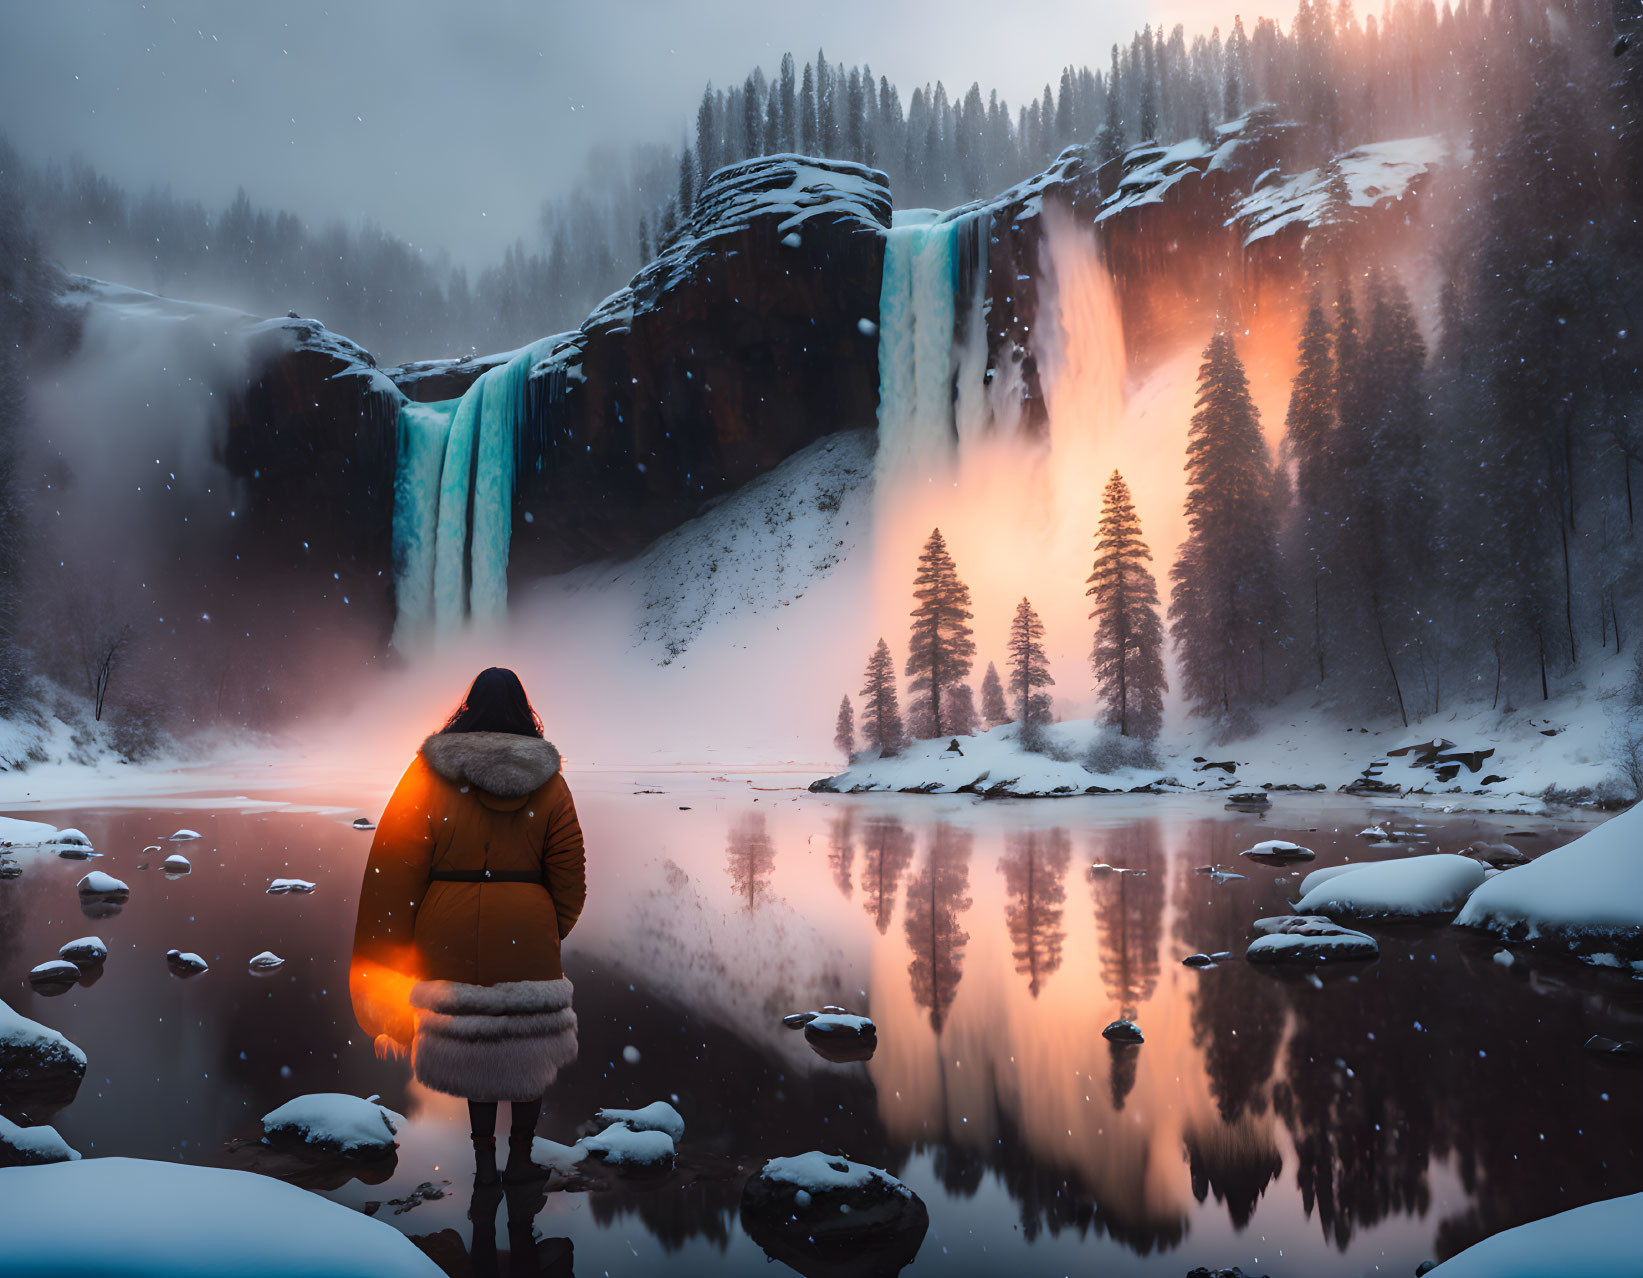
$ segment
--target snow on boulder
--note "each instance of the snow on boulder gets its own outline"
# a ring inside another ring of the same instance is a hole
[[[55,1030],[23,1016],[0,999],[0,1111],[14,1118],[23,1113],[41,1115],[55,1111],[72,1100],[87,1067],[84,1052]]]
[[[1240,853],[1241,856],[1266,864],[1281,865],[1314,860],[1316,854],[1310,849],[1292,842],[1281,840],[1266,840]]]
[[[166,856],[161,865],[162,870],[169,876],[178,877],[189,874],[192,868],[190,860],[178,852]]]
[[[663,1132],[676,1144],[683,1139],[685,1127],[684,1121],[672,1104],[662,1101],[656,1101],[638,1109],[624,1109],[608,1108],[597,1111],[596,1118],[606,1124],[624,1123],[635,1132]]]
[[[1118,1019],[1106,1026],[1102,1031],[1103,1037],[1114,1043],[1122,1045],[1140,1045],[1144,1040],[1141,1030],[1132,1022],[1127,1019]]]
[[[1319,885],[1339,875],[1361,868],[1366,863],[1358,862],[1335,866],[1323,867],[1310,872],[1302,879],[1299,889],[1300,893],[1303,897]]]
[[[84,832],[74,828],[67,828],[56,831],[42,842],[42,846],[48,848],[64,859],[84,859],[97,855],[89,838]]]
[[[59,957],[75,964],[81,968],[98,967],[105,962],[108,956],[107,945],[98,936],[88,936],[73,940],[63,945],[59,951]]]
[[[405,1118],[370,1098],[366,1099],[343,1093],[316,1093],[298,1097],[263,1115],[262,1125],[265,1138],[272,1143],[299,1144],[313,1150],[351,1155],[380,1156],[398,1147],[395,1137]]]
[[[184,979],[199,975],[208,970],[208,964],[201,956],[193,952],[183,952],[177,949],[171,949],[166,952],[166,960],[172,975]]]
[[[0,816],[0,847],[33,847],[43,845],[58,833],[57,828],[47,823],[26,820],[19,818]]]
[[[258,974],[271,972],[284,965],[285,960],[271,951],[265,951],[253,956],[248,962],[248,966],[251,972]]]
[[[168,837],[168,841],[177,842],[195,840],[202,838],[202,836],[198,831],[184,828],[176,831]]]
[[[1575,945],[1597,940],[1613,941],[1629,949],[1643,949],[1643,805],[1637,805],[1563,846],[1489,879],[1474,892],[1455,920],[1457,925],[1481,928],[1514,938],[1530,939],[1550,938]]]
[[[673,1166],[676,1152],[674,1140],[667,1131],[659,1129],[636,1130],[624,1121],[617,1121],[596,1134],[584,1137],[576,1143],[586,1156],[625,1173],[656,1172],[669,1170]]]
[[[364,831],[375,830],[375,823],[369,818],[363,816],[355,819],[352,823],[352,827],[357,830]]]
[[[0,1167],[41,1165],[81,1159],[80,1153],[70,1147],[52,1126],[19,1126],[0,1114]]]
[[[9,857],[0,856],[0,880],[16,879],[23,874],[22,866],[15,860]]]
[[[876,1024],[868,1017],[852,1014],[839,1006],[826,1006],[822,1010],[791,1014],[783,1018],[783,1024],[792,1029],[803,1029],[808,1043],[817,1054],[834,1063],[851,1063],[871,1059],[877,1048]]]
[[[129,895],[129,886],[121,880],[101,871],[92,871],[80,879],[77,884],[77,889],[82,896],[98,898],[125,900]]]
[[[266,890],[266,894],[305,894],[313,892],[316,886],[313,882],[295,878],[274,878]]]
[[[263,1278],[299,1274],[307,1278],[441,1278],[441,1269],[397,1229],[338,1203],[270,1177],[235,1170],[126,1158],[94,1158],[51,1165],[0,1170],[0,1201],[6,1204],[7,1227],[4,1247],[0,1247],[0,1278],[83,1275],[164,1275],[168,1278]],[[68,1223],[64,1204],[83,1204]]]
[[[27,974],[30,985],[38,992],[49,995],[64,993],[79,980],[81,975],[80,968],[72,962],[60,958],[36,966]]]
[[[1313,885],[1294,906],[1297,913],[1359,919],[1382,918],[1422,918],[1453,915],[1465,903],[1469,895],[1484,882],[1484,867],[1474,859],[1451,853],[1438,853],[1386,861],[1365,863]]]
[[[881,1169],[814,1151],[793,1157],[771,1159],[745,1184],[741,1202],[742,1227],[769,1255],[801,1271],[896,1273],[914,1259],[927,1231],[930,1217],[924,1204],[907,1186]]]
[[[1252,963],[1313,965],[1344,961],[1373,959],[1378,957],[1378,946],[1370,936],[1343,927],[1326,918],[1315,916],[1281,916],[1257,921],[1256,930],[1263,933],[1246,949],[1246,959]]]
[[[1500,842],[1475,841],[1462,849],[1462,854],[1474,858],[1495,869],[1506,869],[1529,863],[1531,859],[1511,844]]]
[[[1582,1278],[1635,1278],[1639,1271],[1639,1222],[1643,1220],[1643,1194],[1634,1194],[1577,1207],[1485,1238],[1430,1271],[1441,1278],[1543,1278],[1547,1274],[1578,1275]]]

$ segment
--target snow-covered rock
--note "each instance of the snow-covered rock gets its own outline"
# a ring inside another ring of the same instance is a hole
[[[260,974],[271,972],[284,965],[286,960],[271,951],[265,950],[252,957],[248,962],[248,967],[253,973]]]
[[[266,894],[307,894],[313,892],[316,886],[314,882],[296,878],[274,878],[266,890]]]
[[[175,842],[195,840],[202,838],[202,835],[197,831],[187,828],[183,828],[176,831],[168,837],[168,841]]]
[[[0,880],[7,880],[21,877],[23,872],[21,864],[13,858],[0,856]]]
[[[0,1167],[41,1165],[60,1162],[80,1160],[81,1154],[67,1144],[53,1127],[44,1125],[36,1126],[19,1126],[0,1114]]]
[[[643,1175],[667,1171],[674,1165],[676,1151],[674,1139],[666,1130],[655,1128],[636,1130],[625,1121],[615,1121],[597,1133],[582,1137],[570,1147],[538,1136],[532,1144],[532,1160],[536,1165],[570,1176],[578,1174],[585,1163],[592,1162],[623,1175]]]
[[[129,895],[129,886],[121,880],[101,871],[92,871],[80,879],[77,884],[77,889],[82,896],[100,898],[125,900]]]
[[[1299,895],[1304,896],[1318,886],[1340,875],[1362,867],[1363,861],[1319,868],[1310,872],[1303,877],[1299,886]]]
[[[1581,945],[1600,938],[1630,948],[1643,947],[1643,804],[1620,814],[1564,846],[1489,879],[1474,892],[1455,920],[1457,925],[1487,929],[1505,936],[1528,939],[1548,938]]]
[[[374,830],[376,827],[374,822],[369,818],[363,816],[355,819],[352,823],[352,827],[357,830],[364,831]]]
[[[1476,859],[1492,868],[1501,870],[1527,864],[1531,859],[1510,843],[1478,841],[1470,844],[1462,849],[1462,854]]]
[[[674,1140],[666,1130],[654,1129],[636,1130],[626,1122],[615,1122],[596,1134],[584,1137],[577,1142],[586,1156],[625,1173],[666,1171],[673,1166],[676,1152]]]
[[[1295,903],[1295,912],[1338,918],[1427,918],[1453,915],[1484,881],[1484,868],[1475,860],[1450,852],[1365,863],[1317,883]]]
[[[84,1275],[164,1275],[168,1278],[282,1278],[299,1273],[310,1278],[440,1278],[441,1270],[398,1230],[352,1209],[273,1178],[235,1170],[126,1158],[94,1158],[51,1165],[0,1170],[0,1202],[5,1203],[6,1235],[0,1250],[0,1278]],[[77,1205],[69,1222],[64,1204]]]
[[[771,1159],[745,1184],[741,1204],[742,1226],[765,1251],[802,1272],[816,1272],[816,1260],[829,1256],[835,1266],[854,1261],[853,1268],[831,1268],[828,1272],[898,1273],[915,1256],[928,1228],[928,1209],[913,1191],[885,1171],[838,1156],[814,1151],[793,1157]]]
[[[184,952],[177,949],[172,949],[166,952],[166,958],[169,969],[174,976],[186,979],[207,972],[209,964],[198,954],[193,952]]]
[[[1292,842],[1281,840],[1265,840],[1240,853],[1240,856],[1271,865],[1283,865],[1314,860],[1316,854],[1310,849]]]
[[[343,1093],[316,1093],[298,1097],[263,1115],[262,1124],[265,1138],[275,1142],[299,1143],[311,1149],[354,1155],[378,1156],[397,1148],[395,1137],[405,1118],[375,1101]]]
[[[189,874],[192,868],[191,863],[188,858],[179,853],[173,853],[164,859],[161,866],[163,872],[172,877],[179,877]]]
[[[1118,1019],[1106,1026],[1102,1032],[1103,1037],[1112,1042],[1123,1045],[1140,1045],[1144,1040],[1142,1032],[1133,1022],[1126,1019]]]
[[[1258,963],[1311,965],[1372,959],[1378,957],[1378,946],[1370,936],[1343,927],[1325,918],[1313,916],[1289,916],[1257,921],[1256,928],[1263,933],[1246,950],[1247,961]]]
[[[1548,1275],[1578,1275],[1582,1278],[1635,1278],[1640,1271],[1639,1224],[1643,1219],[1643,1194],[1634,1194],[1582,1206],[1494,1234],[1437,1266],[1431,1272],[1443,1278],[1544,1278]]]
[[[843,1007],[829,1006],[820,1010],[793,1014],[783,1017],[783,1023],[790,1029],[803,1029],[807,1041],[817,1054],[835,1063],[852,1063],[871,1059],[877,1049],[877,1032],[875,1023],[869,1018],[849,1013]]]
[[[0,999],[0,1109],[10,1114],[53,1111],[71,1100],[86,1070],[86,1057],[83,1051],[57,1031],[21,1015]]]
[[[57,828],[47,823],[12,817],[0,816],[0,848],[19,847],[36,847],[44,845],[58,833]]]
[[[624,1123],[635,1132],[660,1132],[666,1134],[675,1145],[683,1139],[685,1127],[684,1121],[672,1104],[662,1101],[657,1101],[637,1109],[608,1108],[597,1111],[596,1119],[609,1125]]]
[[[87,968],[99,966],[105,962],[108,956],[108,948],[99,936],[86,936],[71,941],[60,947],[59,957],[67,960],[81,968]]]
[[[30,970],[28,977],[31,986],[38,992],[50,995],[66,992],[80,979],[81,971],[77,964],[63,959],[55,959],[38,965]]]
[[[84,832],[74,828],[67,828],[56,831],[42,842],[41,846],[54,852],[63,859],[82,860],[97,855],[89,838]]]

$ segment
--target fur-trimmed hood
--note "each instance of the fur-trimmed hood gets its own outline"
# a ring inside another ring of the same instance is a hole
[[[492,732],[434,733],[423,742],[420,752],[434,772],[456,785],[470,785],[499,798],[520,798],[535,791],[559,772],[561,759],[553,744],[533,736]]]

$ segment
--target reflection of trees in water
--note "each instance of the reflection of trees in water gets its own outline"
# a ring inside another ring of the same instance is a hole
[[[1159,947],[1165,891],[1165,863],[1160,851],[1157,824],[1146,820],[1114,831],[1102,831],[1096,838],[1091,851],[1097,861],[1145,872],[1141,874],[1104,873],[1090,879],[1098,926],[1101,973],[1109,995],[1124,1017],[1133,1017],[1152,993],[1159,973]]]
[[[774,848],[767,831],[766,818],[762,812],[750,812],[741,816],[730,829],[726,855],[726,866],[734,894],[748,912],[752,912],[758,904],[769,899],[775,858]]]
[[[1224,1202],[1235,1230],[1246,1228],[1264,1191],[1282,1172],[1282,1160],[1265,1126],[1248,1117],[1236,1123],[1213,1123],[1185,1131],[1183,1138],[1195,1198],[1202,1203],[1211,1191],[1217,1202]]]
[[[908,968],[916,1004],[929,1009],[932,1028],[940,1034],[961,978],[964,950],[969,935],[959,926],[959,916],[970,908],[968,874],[972,834],[943,822],[934,826],[924,866],[908,887],[905,915],[906,938],[913,956]]]
[[[1156,821],[1144,821],[1098,834],[1092,845],[1093,860],[1144,872],[1131,874],[1106,872],[1090,879],[1097,923],[1101,976],[1119,1017],[1134,1019],[1155,988],[1159,971],[1159,948],[1165,892],[1166,863],[1160,851]],[[1136,1080],[1139,1053],[1133,1048],[1110,1043],[1110,1093],[1115,1110],[1121,1110]]]
[[[1005,907],[1006,924],[1012,941],[1016,971],[1029,977],[1029,992],[1036,998],[1045,980],[1061,966],[1065,931],[1062,925],[1065,894],[1064,880],[1072,853],[1066,831],[1058,828],[1047,831],[1033,830],[1008,835],[1007,851],[1001,863],[1010,900]]]
[[[1240,959],[1196,973],[1189,999],[1194,1045],[1203,1051],[1211,1091],[1223,1119],[1232,1124],[1245,1114],[1265,1114],[1285,1024],[1284,998],[1271,979]],[[1192,868],[1201,864],[1236,864],[1237,852],[1250,841],[1237,826],[1214,820],[1194,823],[1187,839],[1188,852],[1177,881],[1175,932],[1184,950],[1208,953],[1230,951],[1240,956],[1251,938],[1250,910],[1242,908],[1244,883],[1216,884]]]
[[[944,1141],[923,1141],[900,1153],[897,1161],[904,1164],[912,1154],[930,1148],[935,1172],[946,1192],[962,1197],[974,1197],[988,1172],[996,1176],[1017,1208],[1022,1235],[1029,1244],[1047,1231],[1053,1238],[1070,1229],[1081,1238],[1091,1235],[1106,1236],[1141,1256],[1179,1246],[1188,1231],[1185,1215],[1168,1209],[1152,1210],[1144,1195],[1098,1203],[1096,1190],[1086,1183],[1076,1166],[1060,1162],[1035,1148],[1010,1110],[998,1104],[996,1094],[991,1124],[978,1123],[994,1137],[981,1145],[959,1143],[948,1134]],[[1146,1180],[1146,1169],[1143,1164],[1132,1177],[1138,1185]]]
[[[885,933],[893,915],[899,880],[913,859],[913,841],[911,835],[895,817],[875,816],[864,822],[861,879],[864,905],[881,935]]]
[[[829,863],[840,891],[848,899],[852,893],[852,865],[855,851],[854,842],[855,812],[853,808],[846,808],[842,813],[834,817],[830,825]]]
[[[740,1232],[736,1222],[741,1194],[735,1184],[697,1183],[682,1185],[667,1183],[647,1190],[600,1192],[585,1195],[593,1220],[603,1227],[635,1216],[649,1235],[659,1242],[665,1252],[676,1252],[695,1239],[703,1239],[724,1253],[733,1234]]]

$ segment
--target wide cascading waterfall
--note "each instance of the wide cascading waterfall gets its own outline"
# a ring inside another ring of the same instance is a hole
[[[400,409],[400,449],[395,491],[394,543],[398,613],[394,634],[395,646],[403,649],[430,633],[451,634],[470,619],[497,619],[507,612],[507,579],[520,435],[531,371],[561,340],[553,336],[532,344],[476,379],[459,399],[430,404],[407,403]]]

